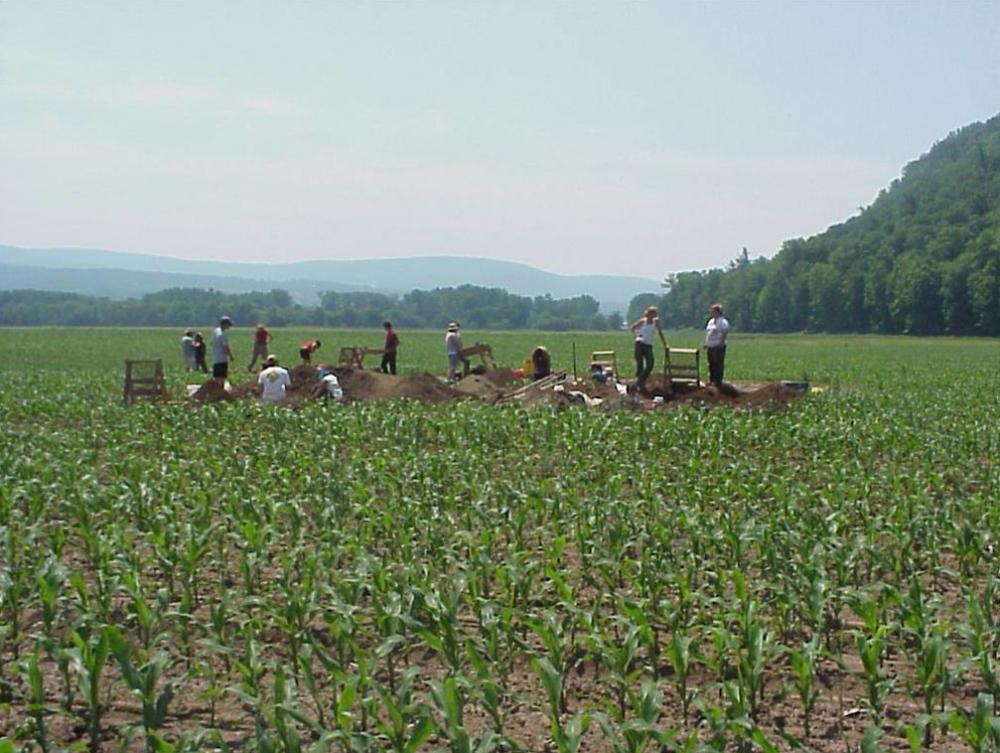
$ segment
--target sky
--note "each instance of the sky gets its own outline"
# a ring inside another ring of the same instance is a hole
[[[623,274],[659,278],[673,271],[723,266],[746,246],[751,256],[775,254],[785,239],[810,236],[854,215],[948,132],[1000,113],[1000,2],[928,2],[550,2],[545,0],[368,2],[0,0],[0,245],[97,248],[186,258],[259,262],[449,255],[508,259],[567,274]]]

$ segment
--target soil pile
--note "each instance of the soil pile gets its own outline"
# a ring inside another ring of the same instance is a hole
[[[513,370],[507,367],[500,367],[494,370],[487,371],[479,376],[499,387],[504,387],[520,381],[520,378],[516,376]]]
[[[794,400],[802,396],[803,392],[778,384],[767,384],[749,391],[741,391],[732,385],[724,383],[721,387],[708,385],[682,391],[675,391],[673,399],[664,403],[672,405],[696,404],[721,405],[754,409],[760,409],[776,407],[784,407]]]
[[[231,400],[235,398],[223,385],[211,378],[190,395],[191,399],[201,402],[215,402],[223,400]]]
[[[331,369],[337,376],[344,391],[346,401],[382,400],[386,399],[403,398],[413,399],[426,404],[437,404],[469,396],[446,384],[437,377],[427,373],[408,376],[400,376],[338,366]]]
[[[458,382],[454,388],[459,392],[482,400],[486,402],[494,402],[502,396],[506,391],[504,387],[490,379],[487,375],[470,374]]]
[[[778,383],[752,386],[742,390],[731,384],[714,385],[674,384],[671,389],[663,375],[650,376],[644,391],[637,391],[634,385],[597,383],[589,379],[572,379],[561,371],[537,382],[518,380],[511,369],[500,369],[482,374],[470,374],[452,386],[430,373],[399,376],[345,366],[324,366],[300,365],[290,370],[292,383],[282,404],[296,406],[322,396],[324,386],[319,377],[319,369],[324,368],[336,375],[344,392],[345,402],[384,400],[407,398],[426,404],[439,404],[458,399],[475,399],[488,404],[514,404],[526,407],[550,407],[585,406],[607,411],[636,410],[652,410],[685,405],[721,405],[750,409],[768,409],[785,407],[803,394],[801,390]],[[256,380],[241,383],[228,391],[212,379],[193,392],[191,399],[199,402],[256,399],[258,392]]]

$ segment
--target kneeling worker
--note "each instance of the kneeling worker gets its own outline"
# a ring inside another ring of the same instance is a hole
[[[258,376],[258,384],[261,389],[261,396],[264,401],[279,402],[285,398],[287,389],[291,386],[292,382],[288,371],[278,365],[278,359],[273,355],[268,355],[264,362],[265,367]]]

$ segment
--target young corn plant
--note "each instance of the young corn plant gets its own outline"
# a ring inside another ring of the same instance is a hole
[[[480,705],[489,717],[493,730],[499,737],[503,738],[506,718],[505,703],[508,693],[507,684],[504,680],[503,670],[487,651],[479,648],[474,640],[466,641],[466,656],[476,676],[476,682],[472,690]]]
[[[969,747],[975,753],[992,753],[1000,748],[1000,719],[993,714],[994,698],[988,694],[982,693],[977,696],[976,704],[972,713],[959,709],[952,712],[949,716],[950,729],[954,731]]]
[[[25,709],[32,721],[32,729],[34,740],[43,753],[50,753],[52,746],[49,736],[46,718],[51,712],[46,703],[42,674],[39,665],[39,650],[37,646],[29,659],[21,664],[21,673],[28,691],[26,701]]]
[[[1000,696],[1000,678],[997,670],[996,659],[1000,637],[996,625],[991,622],[990,615],[991,604],[985,608],[975,596],[970,594],[967,599],[968,622],[962,626],[961,631],[969,646],[971,654],[971,659],[990,696],[996,701]],[[997,713],[998,708],[994,707],[993,714]]]
[[[434,680],[430,681],[430,693],[433,704],[440,717],[437,723],[437,729],[447,742],[450,753],[491,753],[497,749],[501,743],[501,738],[492,731],[487,731],[477,736],[471,736],[464,724],[464,710],[465,700],[459,678],[455,676],[449,676],[440,681]]]
[[[662,710],[663,696],[656,683],[646,683],[639,694],[635,695],[628,720],[616,721],[602,714],[595,717],[615,753],[644,753],[652,744],[659,750],[670,749],[676,734],[676,730],[661,730],[658,725]]]
[[[678,696],[681,701],[683,722],[687,723],[689,710],[693,695],[689,687],[689,679],[695,659],[694,638],[678,625],[672,632],[670,642],[667,649],[667,655],[670,665],[673,670],[673,679]]]
[[[161,686],[161,680],[171,665],[170,657],[164,653],[159,653],[136,667],[137,652],[128,643],[117,628],[110,626],[107,630],[110,651],[117,662],[122,674],[122,678],[132,694],[142,705],[142,725],[146,738],[147,753],[154,753],[154,734],[162,727],[167,715],[167,710],[174,694],[173,682],[168,680]]]
[[[75,646],[71,651],[71,667],[77,677],[86,704],[90,753],[99,753],[101,746],[101,720],[108,706],[107,694],[102,692],[102,676],[105,670],[110,648],[109,628],[95,628],[91,630],[73,630],[72,637]]]
[[[642,667],[635,664],[639,640],[639,628],[633,624],[626,628],[621,640],[615,641],[609,636],[603,636],[601,640],[602,650],[601,655],[613,683],[617,707],[614,718],[621,722],[626,718],[632,686],[642,673]]]
[[[811,737],[811,724],[813,711],[819,696],[819,686],[817,682],[817,670],[820,657],[820,648],[818,638],[815,634],[811,639],[798,648],[792,648],[789,652],[789,658],[794,678],[794,684],[803,712],[805,738]]]
[[[413,686],[420,676],[420,669],[413,666],[401,675],[397,685],[393,690],[377,682],[376,687],[383,713],[376,717],[376,728],[394,753],[416,753],[432,735],[435,729],[433,718],[427,713],[425,706],[416,699]]]
[[[892,680],[886,676],[883,666],[887,644],[888,626],[880,625],[875,629],[874,633],[869,635],[864,632],[858,632],[855,637],[856,646],[862,663],[863,675],[867,690],[867,700],[870,711],[876,721],[881,721],[885,701],[891,691],[893,684]]]

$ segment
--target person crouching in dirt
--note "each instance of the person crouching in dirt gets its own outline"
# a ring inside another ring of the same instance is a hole
[[[258,384],[262,399],[271,402],[280,402],[284,400],[288,389],[292,384],[289,372],[285,369],[279,366],[278,359],[273,355],[267,355],[263,363],[264,367],[258,376]]]
[[[321,398],[325,401],[344,402],[344,392],[337,377],[329,367],[321,366],[318,370],[319,381],[316,384],[313,390],[312,396],[317,399]]]
[[[303,365],[307,365],[311,364],[311,356],[321,345],[321,341],[313,339],[305,342],[300,346],[299,353]]]
[[[459,362],[463,364],[463,376],[469,374],[469,361],[462,355],[463,347],[459,332],[460,326],[455,321],[448,324],[445,340],[445,349],[449,364],[448,381],[455,381],[457,378],[457,371]]]
[[[551,357],[547,349],[543,346],[537,346],[533,351],[531,356],[532,366],[532,374],[533,380],[537,381],[543,379],[551,374]]]
[[[397,374],[397,366],[396,361],[399,342],[399,338],[390,321],[385,321],[383,325],[385,332],[385,338],[380,369],[382,373],[386,373]]]
[[[589,378],[597,384],[607,384],[609,381],[609,376],[600,362],[592,362],[590,366]]]
[[[644,316],[633,323],[629,329],[635,336],[636,386],[639,391],[645,391],[645,384],[654,367],[653,336],[657,332],[665,350],[667,345],[655,307],[650,306],[644,311]]]
[[[705,346],[709,368],[710,382],[717,386],[721,385],[724,377],[724,367],[726,347],[726,338],[731,325],[723,315],[723,310],[720,304],[716,303],[710,306],[710,317],[706,325]]]
[[[194,334],[193,341],[195,364],[194,370],[199,370],[204,373],[208,372],[206,360],[206,355],[207,345],[203,335],[200,331]]]

